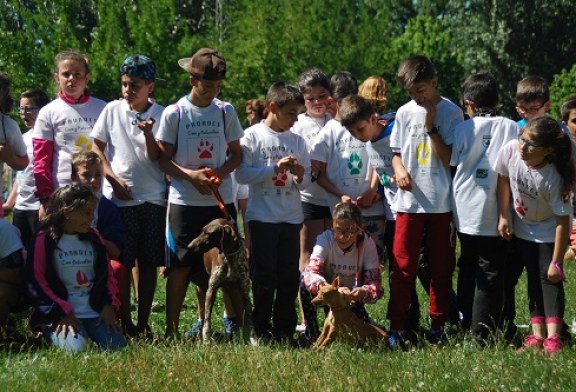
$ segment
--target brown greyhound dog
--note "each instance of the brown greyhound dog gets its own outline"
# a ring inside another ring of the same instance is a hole
[[[357,317],[350,308],[350,304],[343,294],[338,291],[339,281],[338,276],[332,283],[320,287],[317,295],[311,302],[317,306],[328,306],[330,310],[325,320],[321,334],[312,348],[316,351],[325,347],[337,340],[356,345],[360,345],[367,343],[386,344],[387,340],[387,334],[384,330]]]
[[[221,287],[228,293],[233,303],[233,308],[246,336],[250,336],[250,340],[254,345],[255,339],[252,323],[252,307],[249,295],[250,286],[248,262],[246,256],[244,243],[238,233],[234,222],[220,218],[212,221],[205,226],[202,231],[188,246],[191,251],[204,253],[204,261],[205,267],[210,276],[205,302],[205,316],[202,333],[203,343],[209,343],[211,339],[211,317],[214,303],[216,298],[217,290]]]

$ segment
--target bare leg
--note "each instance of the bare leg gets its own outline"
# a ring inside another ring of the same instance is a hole
[[[139,291],[138,293],[139,287],[139,271],[138,262],[136,262],[136,264],[132,269],[132,286],[133,286],[135,302],[138,302],[139,298]]]
[[[186,293],[189,281],[189,277],[190,267],[181,267],[179,268],[171,268],[168,273],[166,288],[166,335],[178,333],[179,319]]]

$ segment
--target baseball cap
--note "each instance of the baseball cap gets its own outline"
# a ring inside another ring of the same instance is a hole
[[[191,57],[183,58],[178,61],[179,66],[194,76],[197,80],[221,80],[225,78],[226,72],[226,62],[223,56],[213,49],[207,48],[201,48]]]
[[[121,75],[126,75],[132,77],[139,77],[145,80],[163,80],[156,77],[156,67],[154,62],[148,57],[144,55],[138,54],[134,55],[128,56],[120,67],[120,71]]]

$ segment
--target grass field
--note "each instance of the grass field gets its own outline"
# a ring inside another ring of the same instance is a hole
[[[473,391],[497,390],[534,391],[576,390],[576,351],[572,345],[557,356],[550,357],[537,353],[518,354],[503,342],[491,349],[480,349],[469,340],[458,336],[451,337],[448,345],[441,348],[426,346],[410,352],[390,351],[383,349],[360,349],[339,345],[335,345],[320,353],[277,346],[269,347],[224,343],[206,345],[185,339],[170,342],[163,339],[164,311],[160,309],[152,315],[151,325],[157,338],[152,344],[133,342],[128,349],[114,353],[104,353],[95,349],[80,355],[72,356],[47,347],[27,346],[7,348],[0,352],[0,390],[13,391],[94,390],[104,391],[125,390],[156,391],[160,390],[279,391],[320,390],[324,391],[377,390],[404,391],[408,390]],[[196,319],[195,300],[191,289],[182,316],[181,331],[185,330]],[[518,287],[519,309],[518,323],[526,323],[527,317],[524,284]],[[368,309],[374,319],[385,323],[386,298]],[[157,299],[161,304],[164,300],[164,280],[160,278]],[[568,298],[574,298],[573,284],[567,283]],[[567,305],[567,316],[574,314],[573,300]],[[223,327],[218,317],[214,324],[217,331],[222,331]],[[576,273],[574,265],[567,269],[568,278]],[[215,314],[220,315],[222,310],[220,300]]]

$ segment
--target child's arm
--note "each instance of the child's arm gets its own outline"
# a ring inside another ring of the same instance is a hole
[[[221,180],[234,171],[240,164],[242,160],[243,151],[239,140],[235,140],[228,143],[228,147],[229,155],[225,162],[220,168],[216,169],[216,172]]]
[[[509,221],[511,189],[510,186],[509,177],[498,174],[497,192],[499,215],[498,232],[500,236],[509,241],[512,237],[512,229]]]
[[[326,176],[326,164],[318,161],[312,160],[312,166],[318,168],[317,175],[317,181],[318,185],[324,189],[325,191],[330,193],[336,196],[343,202],[350,202],[352,201],[351,197],[343,193],[335,186],[332,183]]]
[[[560,282],[565,279],[563,271],[563,264],[565,251],[568,245],[569,239],[570,215],[555,215],[556,222],[555,241],[554,249],[547,275],[549,280],[554,283]]]
[[[403,164],[401,154],[399,153],[394,153],[392,160],[392,165],[394,172],[394,177],[396,181],[398,187],[403,190],[411,191],[412,187],[412,183],[410,174],[405,168]]]
[[[160,141],[158,143],[160,150],[159,167],[163,172],[172,177],[177,177],[190,182],[201,194],[207,195],[212,194],[212,188],[215,186],[210,178],[210,173],[214,170],[206,168],[195,170],[189,169],[179,165],[175,162],[172,159],[174,152],[174,147],[170,144]]]
[[[14,170],[21,170],[25,169],[28,165],[29,161],[27,154],[25,154],[22,156],[17,155],[13,148],[11,147],[10,140],[6,138],[4,145],[0,145],[0,162],[4,162]]]
[[[93,141],[92,149],[100,158],[103,164],[104,173],[106,178],[112,187],[115,197],[121,200],[133,200],[132,196],[131,191],[128,185],[114,173],[108,160],[104,153],[108,144],[98,139],[94,138]]]
[[[371,181],[370,188],[361,195],[356,198],[356,204],[361,208],[370,208],[378,198],[378,186],[380,181],[376,170],[372,169],[373,172]]]
[[[145,121],[137,121],[137,127],[142,130],[145,138],[146,153],[152,162],[158,161],[160,154],[160,150],[155,138],[153,131],[153,127],[155,122],[155,118],[150,118]]]
[[[8,197],[2,206],[2,208],[5,212],[9,212],[14,208],[19,189],[18,182],[19,181],[15,180],[12,186],[12,188],[8,196]]]
[[[433,102],[425,102],[424,106],[427,112],[425,122],[425,126],[428,132],[428,136],[430,137],[432,147],[432,151],[436,154],[444,166],[447,167],[449,166],[451,155],[451,147],[447,146],[442,139],[438,132],[430,132],[435,126],[434,122],[435,122],[438,100],[437,102],[431,101]]]

